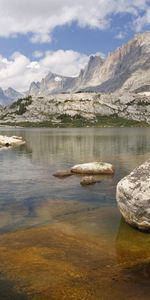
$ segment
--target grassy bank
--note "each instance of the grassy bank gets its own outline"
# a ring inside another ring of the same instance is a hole
[[[142,122],[121,118],[117,116],[96,116],[98,117],[92,120],[88,120],[80,116],[71,117],[67,115],[62,115],[58,117],[58,119],[59,123],[55,122],[51,120],[39,122],[20,122],[16,123],[10,122],[4,123],[0,123],[1,125],[16,126],[36,128],[61,128],[90,127],[140,127],[148,127],[150,126],[146,122]]]

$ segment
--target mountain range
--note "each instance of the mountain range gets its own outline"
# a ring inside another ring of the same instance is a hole
[[[87,65],[85,69],[80,71],[79,77],[68,77],[57,74],[51,72],[39,82],[32,82],[28,91],[26,94],[31,96],[44,97],[53,94],[57,94],[86,92],[111,93],[122,91],[128,91],[138,93],[150,93],[150,32],[146,32],[141,34],[137,35],[126,44],[122,46],[115,51],[111,53],[104,59],[98,55],[90,57]],[[8,89],[4,91],[0,88],[0,103],[4,105],[10,104],[13,101],[23,96],[22,94],[9,87]]]
[[[5,106],[11,104],[11,103],[19,98],[23,97],[23,94],[10,87],[8,89],[4,90],[1,87],[0,90],[0,104]]]
[[[28,94],[35,96],[46,96],[50,94],[81,92],[91,92],[112,93],[121,90],[136,92],[150,92],[150,32],[146,32],[136,36],[126,44],[119,48],[115,51],[111,53],[104,59],[97,55],[95,56],[91,56],[85,70],[81,70],[81,71],[78,77],[65,77],[58,74],[54,74],[50,72],[42,81],[37,83],[33,82],[30,87]]]

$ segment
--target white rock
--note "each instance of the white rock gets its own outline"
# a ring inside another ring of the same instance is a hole
[[[22,137],[14,136],[11,137],[5,136],[0,135],[0,146],[3,147],[15,146],[25,144],[25,141],[22,140]]]
[[[101,174],[112,174],[114,173],[114,169],[112,165],[108,163],[98,162],[91,162],[93,163],[88,163],[76,165],[71,168],[71,170],[73,173],[84,174],[94,174],[92,175]]]
[[[136,169],[130,174],[119,182],[117,186],[117,190],[116,197],[117,201],[120,211],[126,222],[132,226],[145,231],[150,231],[150,160],[149,160]]]
[[[12,136],[13,140],[14,139],[22,140],[23,138],[20,136]]]

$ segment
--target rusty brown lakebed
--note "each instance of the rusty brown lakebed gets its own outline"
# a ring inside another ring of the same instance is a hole
[[[42,300],[53,299],[74,299],[99,300],[150,299],[150,235],[139,232],[131,228],[122,220],[117,208],[115,199],[116,185],[118,181],[136,167],[149,158],[150,154],[150,132],[148,128],[114,128],[56,129],[14,129],[0,128],[0,134],[15,135],[22,136],[26,141],[26,145],[17,148],[0,151],[0,170],[1,174],[0,181],[0,299],[24,299]],[[112,163],[115,167],[115,176],[99,176],[101,181],[94,185],[84,187],[80,186],[80,176],[75,175],[64,179],[59,179],[52,176],[55,171],[63,169],[68,169],[77,163],[91,162],[92,161],[102,161]]]

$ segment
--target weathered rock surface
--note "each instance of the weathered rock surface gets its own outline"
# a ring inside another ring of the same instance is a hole
[[[95,177],[93,176],[86,176],[82,177],[82,178],[80,182],[80,184],[84,186],[93,184],[97,183],[97,181]]]
[[[55,177],[62,178],[68,177],[73,175],[74,174],[70,171],[72,170],[61,170],[63,171],[58,171],[52,175]]]
[[[114,169],[112,165],[108,163],[98,162],[91,162],[93,163],[88,163],[76,165],[71,168],[71,170],[73,173],[82,174],[90,174],[94,175],[99,174],[112,174],[114,173]]]
[[[32,103],[26,107],[26,111],[19,115],[18,112],[18,107],[14,108],[8,107],[4,108],[0,107],[0,122],[4,124],[8,122],[16,123],[21,122],[38,122],[50,120],[54,125],[61,122],[60,116],[65,115],[72,117],[79,115],[84,118],[88,120],[92,120],[92,118],[95,123],[96,118],[100,116],[118,116],[126,119],[138,121],[144,121],[150,124],[150,95],[144,95],[132,93],[124,93],[120,92],[118,93],[109,94],[87,93],[68,94],[52,95],[43,98],[39,97],[32,97]]]
[[[126,177],[124,178],[118,183],[116,197],[117,201],[120,211],[126,222],[132,226],[144,231],[150,231],[150,160],[149,160],[137,168]]]
[[[1,147],[6,147],[17,146],[25,144],[25,141],[23,141],[22,137],[14,136],[11,137],[5,136],[0,135],[0,147],[3,148]]]

